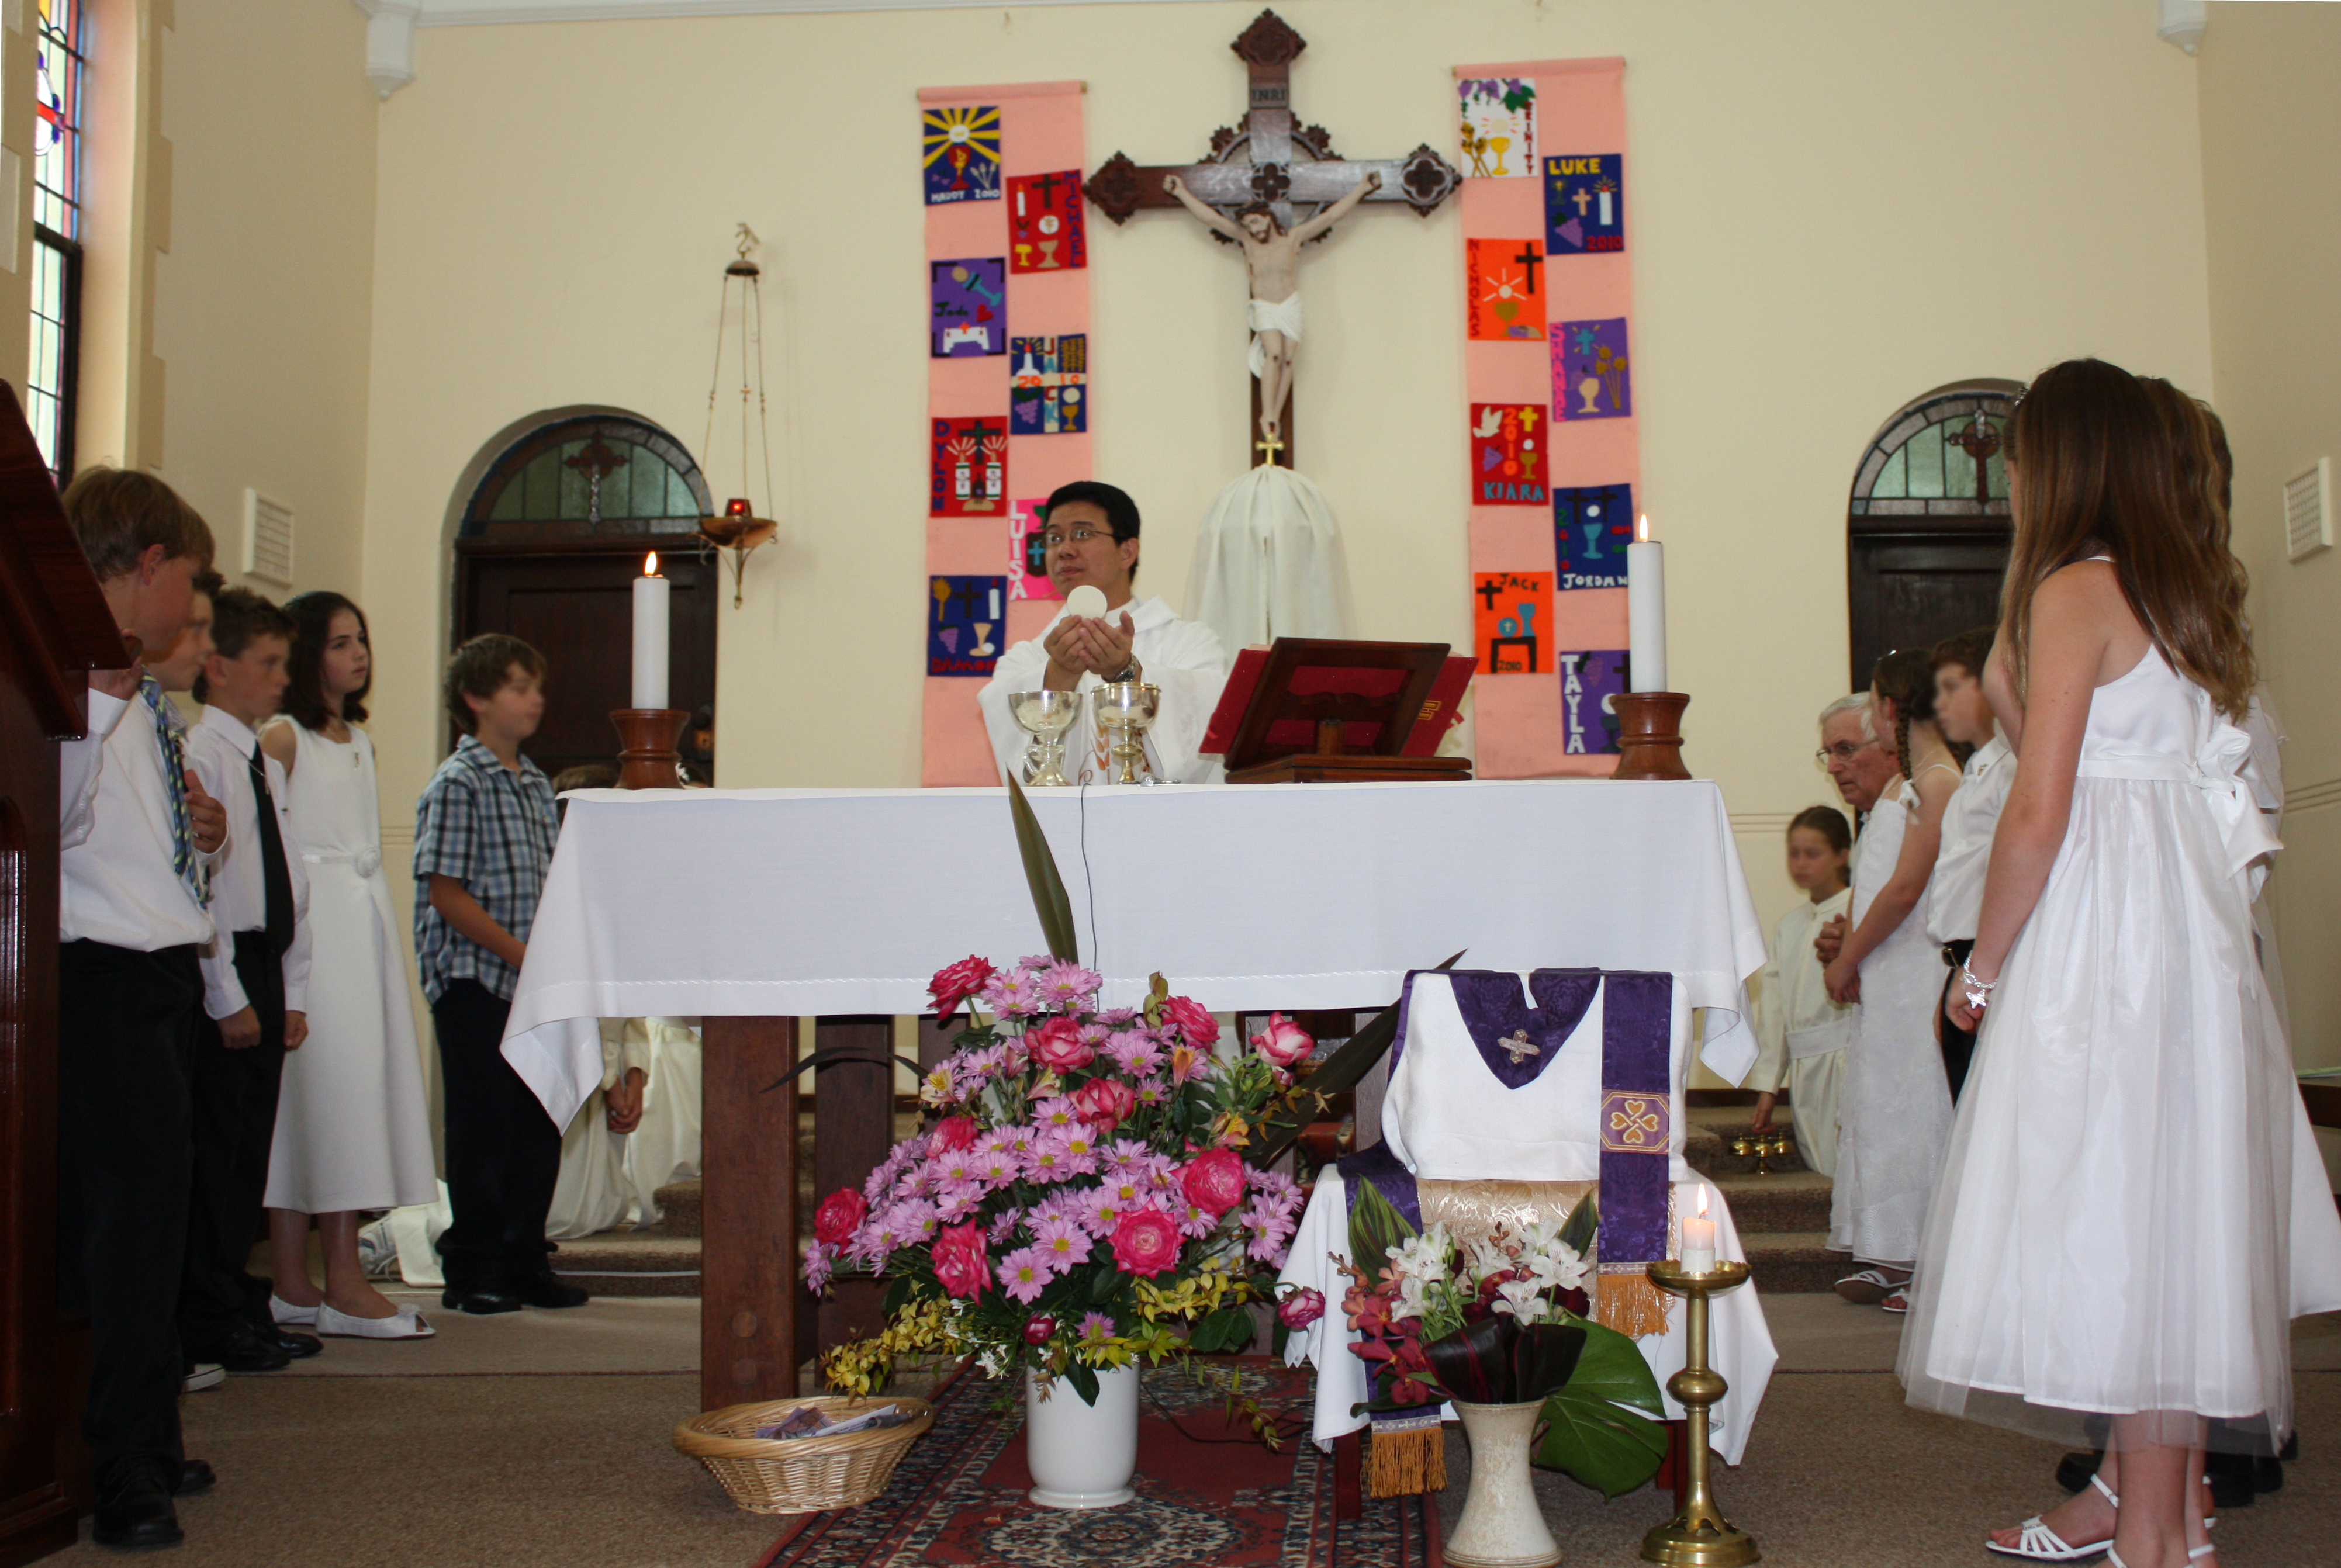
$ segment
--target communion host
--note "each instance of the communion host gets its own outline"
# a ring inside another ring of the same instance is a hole
[[[1061,597],[1086,585],[1103,594],[1104,615],[1088,618],[1062,609],[1037,638],[1015,645],[1001,657],[979,700],[998,768],[1022,781],[1024,756],[1031,737],[1010,717],[1010,696],[1041,690],[1087,692],[1107,683],[1135,680],[1160,689],[1159,712],[1145,737],[1152,774],[1164,782],[1202,782],[1220,777],[1219,762],[1198,750],[1226,679],[1226,659],[1217,634],[1204,625],[1179,619],[1161,598],[1135,599],[1133,584],[1141,556],[1140,512],[1128,493],[1110,484],[1082,480],[1056,489],[1041,510],[1048,576]],[[1108,739],[1095,728],[1087,704],[1064,736],[1066,777],[1074,783],[1110,781]]]

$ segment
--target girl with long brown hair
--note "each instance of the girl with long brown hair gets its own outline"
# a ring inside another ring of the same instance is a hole
[[[2238,774],[2249,743],[2236,725],[2253,680],[2241,567],[2228,551],[2226,511],[2203,482],[2200,422],[2167,419],[2139,379],[2102,362],[2078,360],[2043,372],[2016,410],[2009,460],[2015,535],[1989,689],[2019,757],[1993,843],[1974,944],[1948,1013],[1980,1033],[1922,1251],[1899,1366],[1912,1404],[2075,1440],[2089,1414],[2111,1416],[2108,1461],[2096,1489],[1987,1543],[2003,1554],[2059,1562],[2107,1552],[2117,1568],[2216,1568],[2200,1489],[2207,1417],[2272,1453],[2292,1426],[2288,1318],[2341,1305],[2341,1220],[2299,1157],[2308,1136],[2282,1030],[2252,955],[2250,861],[2276,848]]]

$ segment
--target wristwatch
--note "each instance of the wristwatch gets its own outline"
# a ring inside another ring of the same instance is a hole
[[[1138,662],[1134,659],[1107,682],[1110,684],[1121,684],[1134,680],[1141,672]]]

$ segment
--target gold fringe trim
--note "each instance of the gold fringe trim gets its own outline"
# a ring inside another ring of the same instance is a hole
[[[1597,1316],[1601,1325],[1637,1339],[1667,1331],[1667,1302],[1665,1294],[1650,1280],[1639,1265],[1629,1265],[1634,1272],[1620,1268],[1614,1272],[1606,1266],[1597,1278]]]
[[[1435,1418],[1421,1426],[1391,1431],[1377,1428],[1372,1432],[1367,1467],[1367,1491],[1374,1497],[1382,1498],[1442,1492],[1448,1484],[1444,1429]]]

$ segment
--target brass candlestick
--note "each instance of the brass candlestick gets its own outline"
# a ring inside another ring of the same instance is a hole
[[[1723,1259],[1701,1274],[1686,1271],[1678,1260],[1651,1263],[1647,1276],[1662,1290],[1687,1298],[1685,1365],[1668,1381],[1667,1389],[1685,1409],[1688,1437],[1684,1459],[1689,1476],[1685,1504],[1673,1519],[1650,1530],[1645,1536],[1640,1555],[1646,1561],[1679,1568],[1735,1568],[1760,1561],[1757,1539],[1729,1524],[1716,1507],[1709,1479],[1709,1408],[1727,1393],[1728,1382],[1708,1365],[1709,1296],[1732,1290],[1748,1281],[1748,1265]]]
[[[1619,779],[1678,780],[1692,778],[1681,760],[1681,716],[1690,699],[1688,694],[1669,692],[1631,692],[1614,695],[1609,700],[1620,721],[1619,762],[1612,777]]]
[[[1729,1146],[1735,1156],[1754,1158],[1753,1175],[1761,1176],[1774,1174],[1769,1162],[1772,1157],[1787,1156],[1791,1146],[1789,1135],[1783,1133],[1759,1134],[1743,1132],[1732,1136]]]
[[[683,710],[614,710],[610,716],[621,737],[619,789],[675,789],[681,786],[678,739],[691,715]]]

